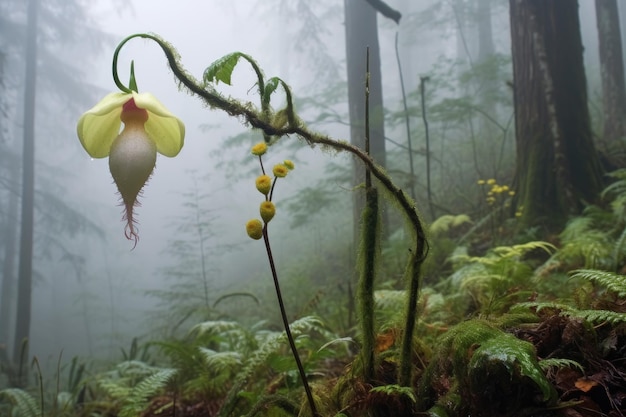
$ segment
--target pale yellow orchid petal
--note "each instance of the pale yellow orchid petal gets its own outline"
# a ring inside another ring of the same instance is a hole
[[[151,93],[132,93],[137,107],[148,111],[149,117],[144,126],[147,134],[155,143],[157,147],[157,151],[165,156],[172,157],[176,156],[182,148],[184,143],[185,129],[183,122],[175,116],[157,99]]]
[[[82,145],[89,155],[94,158],[103,158],[108,156],[110,151],[111,145],[119,133],[121,124],[120,116],[123,104],[129,100],[133,95],[125,93],[110,93],[92,108],[82,115],[77,126],[77,134]]]

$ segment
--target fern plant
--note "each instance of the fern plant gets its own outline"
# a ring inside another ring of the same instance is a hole
[[[535,241],[522,244],[496,247],[484,256],[480,257],[474,257],[463,254],[457,254],[451,259],[458,269],[451,278],[453,286],[469,294],[478,313],[486,315],[506,310],[529,291],[531,279],[533,275],[533,267],[526,258],[532,252],[536,251],[549,253],[555,250],[554,246],[546,242]]]
[[[286,337],[285,332],[259,332],[255,333],[259,343],[257,349],[249,353],[244,359],[243,366],[233,380],[232,386],[217,417],[224,417],[232,415],[238,410],[242,411],[250,405],[260,401],[265,401],[262,390],[268,388],[267,378],[268,368],[280,373],[270,384],[272,391],[285,387],[293,388],[297,379],[297,372],[294,360],[285,356],[285,350]],[[314,349],[317,343],[313,342],[316,334],[327,340],[334,337],[326,328],[325,324],[319,317],[307,316],[292,322],[290,328],[299,349],[303,354],[303,365],[308,374],[314,373],[318,362],[334,352],[328,348],[328,343],[322,348]],[[297,393],[292,390],[286,390],[285,395],[292,396]]]
[[[605,323],[613,325],[621,324],[626,322],[626,312],[614,311],[596,307],[605,304],[613,303],[626,295],[626,277],[615,273],[598,270],[583,269],[571,272],[571,278],[580,280],[582,282],[588,282],[593,284],[597,287],[594,293],[587,297],[594,302],[590,303],[585,299],[585,303],[581,303],[582,297],[577,297],[578,302],[564,298],[557,301],[539,301],[519,303],[515,308],[532,308],[538,312],[547,309],[553,310],[564,316],[581,319],[594,325]]]
[[[25,390],[17,388],[8,388],[0,391],[0,411],[2,416],[21,417],[43,417],[43,413],[40,404],[36,398]]]
[[[220,398],[224,396],[230,387],[230,383],[242,366],[243,357],[255,348],[256,342],[250,332],[245,329],[235,322],[223,321],[207,321],[193,327],[185,339],[156,342],[155,344],[167,358],[171,366],[177,370],[177,374],[171,380],[181,401],[192,400],[196,398]]]
[[[152,397],[165,388],[170,380],[175,374],[176,370],[153,367],[138,361],[127,361],[117,365],[115,369],[103,374],[96,378],[97,384],[117,406],[119,417],[138,417],[146,407]]]

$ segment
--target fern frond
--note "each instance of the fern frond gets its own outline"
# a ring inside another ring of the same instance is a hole
[[[604,198],[609,194],[618,195],[626,193],[626,169],[623,168],[607,174],[605,175],[618,180],[611,184],[606,187],[601,193],[601,197]]]
[[[191,328],[190,333],[195,333],[199,335],[209,334],[216,335],[230,331],[235,329],[239,329],[241,326],[239,323],[231,321],[208,321],[201,323],[197,324]]]
[[[626,226],[622,231],[620,235],[617,239],[614,245],[612,256],[613,262],[613,269],[616,270],[619,266],[621,260],[624,254],[623,251],[624,244],[626,243]]]
[[[379,394],[383,394],[387,396],[397,396],[401,397],[404,396],[411,400],[414,404],[418,401],[411,387],[406,387],[395,384],[390,384],[388,385],[378,386],[371,389],[369,393]]]
[[[374,298],[377,309],[397,309],[405,303],[406,295],[406,291],[402,290],[377,290],[374,294]]]
[[[125,377],[137,377],[142,378],[146,376],[150,375],[156,372],[162,368],[152,366],[144,362],[136,360],[131,360],[129,361],[125,361],[118,364],[115,371],[118,374]]]
[[[198,350],[202,355],[207,368],[217,373],[220,373],[234,369],[242,364],[242,356],[237,352],[219,352],[203,347],[199,347]]]
[[[561,241],[565,244],[555,255],[558,259],[580,265],[582,262],[586,268],[600,268],[609,267],[613,264],[614,241],[606,231],[591,228],[576,236],[569,236]],[[560,235],[565,235],[565,232]]]
[[[145,408],[150,398],[157,394],[160,390],[164,388],[176,371],[172,369],[163,369],[146,378],[130,390],[129,395],[123,400],[124,404],[119,413],[119,417],[138,417]]]
[[[562,315],[570,317],[580,318],[586,321],[594,323],[600,323],[607,322],[614,325],[626,322],[626,313],[615,312],[608,310],[569,310],[561,312],[561,316]]]
[[[0,391],[0,396],[5,398],[13,404],[11,417],[41,417],[41,409],[39,404],[33,396],[24,390],[16,388],[8,388]]]
[[[521,302],[514,305],[511,310],[514,311],[522,309],[535,309],[537,313],[545,309],[551,310],[566,311],[574,310],[573,306],[562,303],[552,302]]]
[[[591,269],[581,269],[572,272],[572,278],[577,278],[586,280],[600,285],[617,294],[618,297],[626,297],[626,276],[610,272]]]
[[[469,216],[465,214],[455,215],[444,215],[440,217],[433,221],[429,227],[430,233],[434,235],[438,235],[444,233],[448,231],[452,228],[454,228],[466,223],[472,223],[472,222]]]
[[[527,243],[510,246],[505,246],[497,247],[492,250],[495,255],[505,258],[509,258],[514,257],[518,258],[521,257],[527,253],[537,249],[541,249],[542,250],[549,254],[555,252],[557,247],[547,242],[541,241],[532,241]]]
[[[544,359],[539,361],[539,366],[546,372],[552,368],[556,368],[560,369],[568,367],[573,368],[579,369],[581,373],[584,373],[584,367],[578,362],[574,360],[562,358],[550,358]]]
[[[572,219],[567,223],[564,229],[559,236],[560,239],[563,244],[569,243],[580,237],[585,235],[592,227],[593,223],[593,219],[590,217],[586,217],[580,216]]]

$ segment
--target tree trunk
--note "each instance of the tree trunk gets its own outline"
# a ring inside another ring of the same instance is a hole
[[[577,213],[582,208],[582,203],[595,201],[602,187],[602,173],[597,153],[592,140],[587,102],[586,80],[584,71],[579,19],[576,0],[510,0],[510,4],[517,156],[516,167],[517,204],[522,213],[520,227],[542,226],[548,231],[554,231],[563,226],[569,214]]]
[[[20,248],[18,274],[18,287],[16,329],[14,342],[13,361],[19,362],[23,353],[26,361],[28,357],[28,348],[23,352],[22,347],[23,342],[29,338],[31,319],[32,262],[33,244],[34,168],[34,144],[35,104],[37,49],[37,22],[38,0],[29,0],[28,7],[28,20],[26,52],[24,115],[24,127],[22,173],[22,198]],[[23,383],[26,376],[25,372],[19,380]]]
[[[351,144],[365,149],[365,92],[366,70],[366,50],[369,46],[370,54],[369,106],[370,118],[370,154],[377,163],[384,166],[386,162],[381,70],[376,11],[364,0],[344,0],[348,91]],[[355,243],[359,241],[359,223],[364,205],[364,194],[357,192],[353,200],[354,228],[353,233]],[[363,164],[357,161],[355,164],[353,181],[355,185],[363,183],[364,179],[364,169]]]
[[[626,2],[620,1],[618,5],[619,16],[621,37],[622,49],[622,57],[626,56]],[[626,80],[626,65],[624,65],[625,70],[624,74]]]
[[[480,63],[484,62],[494,54],[495,50],[492,31],[491,6],[491,0],[478,0],[477,7],[477,19],[478,41],[478,62]]]
[[[1,296],[0,303],[0,363],[6,363],[10,360],[8,352],[8,347],[11,340],[11,331],[13,327],[11,320],[13,318],[15,294],[15,266],[17,243],[16,237],[17,233],[18,217],[18,212],[19,206],[17,193],[10,191],[3,233],[4,245],[4,254],[2,270],[2,285],[0,291]],[[11,167],[14,172],[20,167]]]
[[[624,69],[621,38],[617,4],[617,0],[595,0],[598,34],[603,97],[603,140],[610,141],[626,136],[626,88],[624,78]]]

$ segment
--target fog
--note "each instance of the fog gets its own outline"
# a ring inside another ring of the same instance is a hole
[[[135,248],[125,237],[119,198],[105,159],[92,160],[83,150],[75,134],[75,124],[83,112],[109,92],[118,90],[111,77],[111,60],[116,44],[128,35],[141,32],[156,33],[177,48],[186,69],[199,79],[207,65],[230,52],[241,51],[254,57],[267,76],[279,76],[291,86],[297,99],[315,96],[346,77],[342,2],[322,1],[310,6],[322,23],[316,39],[302,40],[303,23],[298,20],[298,6],[281,1],[216,1],[208,2],[136,0],[125,2],[91,1],[88,12],[99,29],[107,33],[107,39],[94,57],[66,52],[83,49],[68,44],[64,58],[81,70],[93,102],[80,108],[66,104],[72,96],[57,99],[58,108],[38,107],[36,137],[37,189],[48,187],[47,181],[59,181],[53,188],[69,206],[86,216],[98,229],[84,227],[76,233],[57,236],[64,251],[40,249],[34,263],[37,275],[34,286],[30,353],[54,362],[62,350],[66,359],[74,355],[112,359],[119,356],[120,348],[128,349],[133,337],[148,339],[163,330],[168,313],[156,298],[147,295],[148,291],[173,289],[179,284],[163,271],[179,266],[181,258],[173,253],[172,241],[189,237],[178,229],[193,216],[186,193],[206,195],[208,247],[230,246],[209,256],[211,301],[231,292],[250,291],[260,296],[272,284],[262,243],[250,240],[244,230],[245,221],[256,216],[259,196],[253,185],[259,169],[248,149],[263,137],[219,110],[210,110],[197,98],[178,88],[161,49],[153,42],[133,38],[121,51],[118,70],[123,83],[128,81],[130,61],[134,61],[139,92],[151,92],[186,124],[185,146],[175,159],[158,155],[157,165],[137,207],[140,240]],[[314,262],[324,262],[322,248],[328,243],[345,241],[345,251],[349,254],[352,191],[344,184],[330,179],[322,187],[344,211],[315,213],[314,224],[291,229],[292,219],[280,202],[292,202],[298,191],[328,177],[328,160],[339,166],[351,164],[351,158],[312,149],[295,137],[287,137],[270,149],[267,165],[293,158],[297,168],[278,184],[276,194],[278,212],[270,231],[279,270],[304,255]],[[457,27],[452,19],[430,25],[410,17],[435,2],[387,1],[408,16],[399,26],[378,16],[385,105],[398,112],[401,96],[394,46],[397,30],[407,91],[415,92],[421,75],[431,75],[442,58],[455,59],[459,53]],[[252,70],[242,61],[233,74],[233,86],[218,85],[220,91],[244,101],[257,102]],[[588,67],[598,67],[593,1],[581,0],[581,17]],[[493,21],[496,52],[510,54],[506,2],[495,2]],[[314,123],[320,110],[307,108],[301,116],[314,128],[338,139],[350,139],[347,119],[338,123]],[[278,320],[275,306],[269,303],[259,307],[259,319]],[[247,301],[233,299],[220,304],[226,317]],[[247,136],[240,146],[225,147],[228,138],[243,134]],[[387,136],[403,138],[403,126],[388,129]],[[11,126],[9,133],[19,138],[21,120]],[[598,76],[589,80],[591,92],[600,88]],[[346,103],[332,109],[346,116]],[[12,120],[20,120],[21,110],[15,106]],[[34,234],[40,233],[45,226],[39,221]]]

